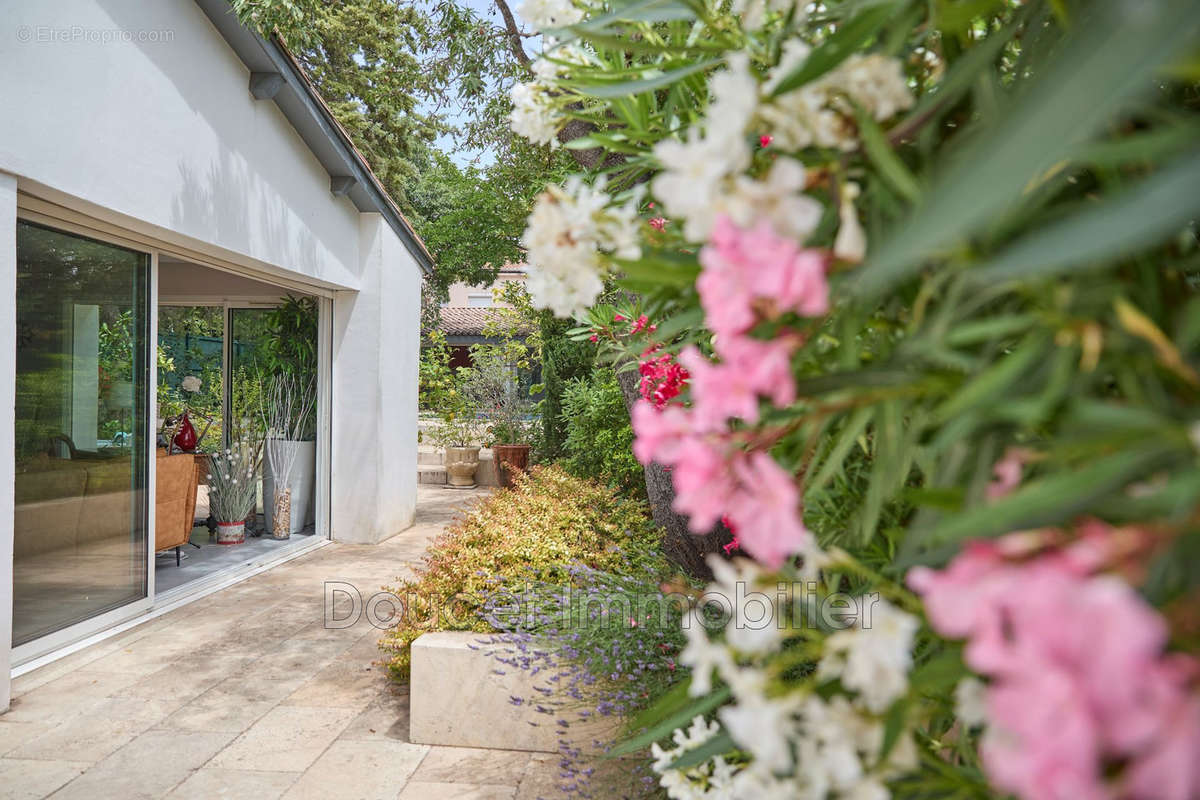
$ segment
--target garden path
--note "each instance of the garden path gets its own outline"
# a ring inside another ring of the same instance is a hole
[[[415,526],[376,546],[332,543],[17,678],[11,710],[0,717],[0,798],[242,798],[319,798],[527,800],[554,795],[558,769],[555,755],[418,745],[408,741],[408,690],[391,682],[377,661],[379,631],[363,619],[351,628],[327,629],[323,623],[323,582],[337,580],[356,584],[364,598],[412,569],[433,537],[442,531],[465,500],[484,494],[421,486]]]

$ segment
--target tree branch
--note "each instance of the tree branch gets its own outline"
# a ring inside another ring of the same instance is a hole
[[[506,0],[494,0],[497,8],[500,12],[504,20],[506,34],[512,51],[518,62],[528,69],[530,68],[530,59],[524,50],[521,41],[522,35]]]

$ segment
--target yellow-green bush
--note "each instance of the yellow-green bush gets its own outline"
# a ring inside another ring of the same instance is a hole
[[[643,503],[622,498],[594,482],[572,476],[556,466],[540,466],[519,477],[511,489],[498,491],[473,508],[432,544],[416,577],[389,588],[405,603],[405,616],[381,641],[390,672],[398,680],[408,679],[410,643],[423,633],[435,630],[491,630],[477,614],[488,592],[533,581],[569,583],[569,567],[577,563],[616,574],[667,569],[659,551],[658,536]]]

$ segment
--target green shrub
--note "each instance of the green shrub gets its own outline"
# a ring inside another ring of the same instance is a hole
[[[537,450],[539,461],[552,461],[563,457],[568,427],[568,420],[564,410],[564,396],[568,383],[574,378],[586,378],[592,370],[596,347],[590,342],[573,340],[567,333],[574,321],[559,320],[544,312],[540,321],[542,342],[541,369],[542,398],[539,403],[542,430]]]
[[[391,675],[400,680],[408,679],[410,643],[423,633],[435,630],[492,630],[478,615],[489,593],[502,589],[518,592],[524,585],[539,582],[565,584],[571,581],[571,568],[580,565],[617,574],[636,568],[642,574],[659,564],[665,573],[666,565],[659,552],[658,536],[643,503],[624,499],[598,484],[569,475],[557,466],[539,466],[518,477],[512,489],[497,491],[474,507],[434,542],[415,578],[401,582],[389,590],[404,600],[406,612],[401,622],[380,641]]]
[[[563,394],[564,417],[567,421],[564,465],[572,474],[598,481],[625,494],[645,497],[643,470],[632,453],[633,434],[621,389],[611,368],[597,367],[587,379],[576,379],[568,383]]]

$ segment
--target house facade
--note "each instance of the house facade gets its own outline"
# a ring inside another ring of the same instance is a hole
[[[411,525],[416,499],[416,429],[420,286],[431,257],[284,47],[242,28],[224,0],[66,0],[50,4],[0,0],[0,267],[0,416],[0,711],[9,705],[9,677],[248,573],[332,540],[373,544]],[[255,315],[301,297],[316,314],[315,425],[306,528],[274,550],[211,548],[203,535],[182,531],[183,553],[159,553],[164,521],[181,515],[191,527],[191,490],[177,492],[170,451],[158,449],[163,381],[160,324],[179,309],[203,309],[221,328],[224,437],[236,424],[239,330],[254,328]],[[193,581],[177,577],[206,564]]]
[[[440,310],[440,330],[446,337],[447,343],[451,350],[451,367],[470,366],[472,362],[470,351],[472,345],[492,341],[483,334],[488,321],[489,309],[503,307],[509,305],[495,295],[508,283],[524,284],[528,278],[523,264],[507,264],[498,271],[495,281],[488,286],[478,286],[462,283],[453,283],[448,289],[448,296]]]

